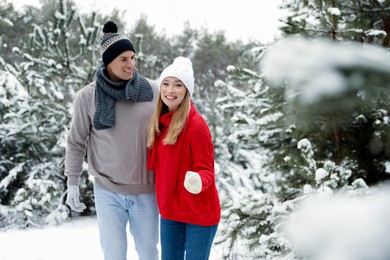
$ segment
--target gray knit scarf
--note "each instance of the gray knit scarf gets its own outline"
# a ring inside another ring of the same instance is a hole
[[[97,68],[96,79],[96,88],[95,92],[96,98],[96,111],[94,115],[94,126],[96,130],[100,130],[110,128],[115,125],[115,100],[130,100],[138,102],[150,101],[153,100],[153,90],[149,83],[145,78],[138,74],[138,72],[135,68],[133,76],[129,81],[114,82],[110,80],[106,74],[106,68],[103,63]]]

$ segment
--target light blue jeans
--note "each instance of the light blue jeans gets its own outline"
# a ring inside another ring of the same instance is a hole
[[[136,250],[140,260],[158,260],[158,251],[157,246],[159,234],[159,216],[155,193],[132,195],[127,195],[111,192],[94,185],[95,202],[101,245],[104,255],[104,260],[126,260],[127,250],[127,232],[126,227],[129,222],[129,230],[134,239]]]

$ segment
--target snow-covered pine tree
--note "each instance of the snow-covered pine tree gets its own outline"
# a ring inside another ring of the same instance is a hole
[[[4,60],[8,61],[13,64],[20,62],[21,58],[13,54],[12,50],[14,46],[21,46],[28,42],[23,40],[30,30],[29,25],[35,23],[41,18],[41,10],[31,7],[27,7],[22,11],[17,11],[14,7],[12,2],[8,0],[0,2],[0,50],[1,56]]]
[[[346,159],[358,167],[354,169],[355,173],[351,180],[362,178],[370,185],[390,178],[383,164],[389,159],[389,133],[388,115],[390,111],[389,94],[385,91],[388,86],[388,52],[380,47],[368,46],[360,46],[356,43],[333,43],[319,40],[307,41],[298,39],[287,42],[280,42],[278,46],[274,46],[268,53],[274,57],[263,60],[264,72],[275,78],[282,75],[287,83],[285,97],[288,104],[284,111],[295,111],[285,120],[295,123],[296,127],[292,133],[297,139],[308,138],[312,143],[316,152],[316,160],[322,160],[329,159],[338,164]],[[300,163],[290,158],[284,158],[289,168]],[[281,157],[276,164],[283,164]],[[279,50],[278,54],[273,50]]]
[[[276,194],[277,190],[277,173],[267,170],[268,161],[276,151],[268,150],[264,144],[278,142],[274,137],[281,134],[282,129],[271,128],[267,127],[271,121],[277,121],[283,116],[281,112],[282,98],[281,92],[277,89],[272,89],[267,86],[258,72],[233,66],[227,68],[230,75],[226,82],[218,81],[215,85],[223,95],[215,101],[218,118],[215,136],[215,149],[217,168],[217,182],[219,186],[223,209],[220,235],[217,239],[217,243],[227,250],[223,253],[226,259],[269,259],[282,254],[289,249],[275,234],[275,219],[273,215],[273,210],[277,202]],[[264,48],[255,48],[250,52],[257,57]],[[280,102],[271,103],[270,96],[279,97]],[[260,235],[264,238],[264,243],[259,244]],[[235,86],[245,85],[245,91]]]
[[[229,83],[222,82],[218,85],[227,86],[224,98],[218,99],[218,108],[224,116],[220,125],[224,127],[226,136],[217,147],[223,156],[217,158],[223,177],[223,184],[229,187],[226,196],[230,195],[231,201],[224,204],[224,222],[230,224],[223,229],[220,243],[229,243],[226,258],[245,259],[279,259],[290,251],[288,259],[303,259],[296,257],[290,243],[279,233],[277,228],[294,209],[295,203],[304,197],[309,187],[316,187],[320,190],[327,189],[339,189],[350,190],[367,188],[365,181],[372,184],[388,179],[389,143],[389,96],[382,92],[388,88],[388,53],[377,48],[358,46],[349,42],[338,45],[328,45],[320,40],[314,40],[310,44],[289,42],[282,48],[277,45],[270,47],[269,51],[273,53],[273,72],[281,77],[276,85],[263,77],[266,69],[261,66],[261,77],[255,77],[261,89],[267,89],[268,95],[255,95],[258,100],[257,104],[261,113],[253,113],[251,106],[251,91],[258,94],[254,83],[250,92],[239,92]],[[261,185],[249,177],[251,157],[256,158],[260,154],[269,154],[269,160],[265,160],[261,165],[263,169],[257,172]],[[302,98],[317,96],[316,90],[322,94],[322,98],[310,104],[302,104]],[[251,156],[245,157],[242,150],[247,142],[254,147]],[[265,186],[271,178],[266,176],[272,176],[274,183],[265,190],[253,188]],[[337,139],[340,129],[344,133],[341,139]],[[339,93],[334,89],[341,88]],[[239,121],[242,125],[237,127]]]
[[[286,36],[298,34],[315,38],[319,37],[330,38],[334,40],[349,40],[380,45],[386,47],[390,47],[390,15],[389,11],[390,5],[389,1],[369,1],[361,0],[355,1],[347,0],[281,0],[280,8],[288,11],[287,15],[282,18],[284,25],[280,27]]]
[[[9,213],[7,205],[11,206],[13,200],[17,191],[23,184],[23,168],[26,163],[25,157],[20,154],[27,148],[23,141],[19,139],[17,133],[21,133],[26,124],[23,116],[30,108],[28,101],[29,99],[28,93],[25,90],[12,74],[8,72],[0,71],[0,142],[1,146],[0,161],[0,213],[1,227],[8,226],[11,222],[10,214],[13,218],[14,215]],[[20,161],[19,157],[24,157]]]
[[[2,69],[12,73],[19,83],[13,85],[23,86],[29,98],[24,102],[22,107],[16,102],[11,106],[4,107],[2,124],[1,153],[5,158],[1,160],[1,203],[7,210],[1,212],[2,217],[8,219],[4,223],[12,222],[21,226],[32,225],[40,225],[45,223],[55,223],[66,218],[69,213],[64,205],[65,178],[63,174],[64,144],[67,129],[69,125],[71,108],[75,92],[91,80],[98,62],[98,32],[100,28],[93,13],[89,19],[88,26],[84,22],[83,17],[77,14],[74,6],[65,0],[60,0],[50,19],[39,24],[32,24],[32,31],[27,41],[30,45],[24,48],[14,47],[13,51],[24,59],[18,64],[2,63]],[[82,188],[91,186],[86,176]],[[6,91],[5,97],[11,102],[11,91]],[[84,200],[87,204],[93,198],[85,196]]]
[[[294,150],[288,150],[283,144],[278,148],[285,152],[285,157],[273,162],[273,169],[284,164],[284,184],[290,187],[299,187],[297,180],[301,180],[301,187],[316,187],[320,190],[358,190],[367,187],[366,183],[371,186],[389,179],[388,162],[390,158],[389,146],[390,128],[389,116],[390,109],[389,94],[384,92],[389,88],[390,70],[389,53],[380,47],[348,42],[333,42],[322,40],[307,40],[296,38],[281,41],[267,50],[261,60],[262,74],[270,85],[277,88],[281,86],[285,89],[284,98],[286,105],[283,109],[286,122],[294,122],[295,126],[288,133],[296,146]],[[301,196],[305,196],[305,189],[282,204],[299,200]]]

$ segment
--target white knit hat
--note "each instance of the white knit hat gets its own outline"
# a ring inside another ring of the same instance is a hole
[[[175,58],[173,63],[163,70],[162,74],[161,74],[159,82],[159,86],[161,86],[162,81],[167,77],[171,76],[177,78],[183,82],[189,92],[191,97],[192,97],[194,90],[194,74],[192,66],[192,63],[190,59],[185,57],[180,56],[176,58]]]

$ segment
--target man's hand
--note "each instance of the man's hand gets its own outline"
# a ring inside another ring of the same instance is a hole
[[[79,212],[81,212],[86,208],[85,204],[80,202],[79,198],[80,194],[78,185],[69,185],[68,187],[68,191],[66,203],[70,206],[72,210]]]

